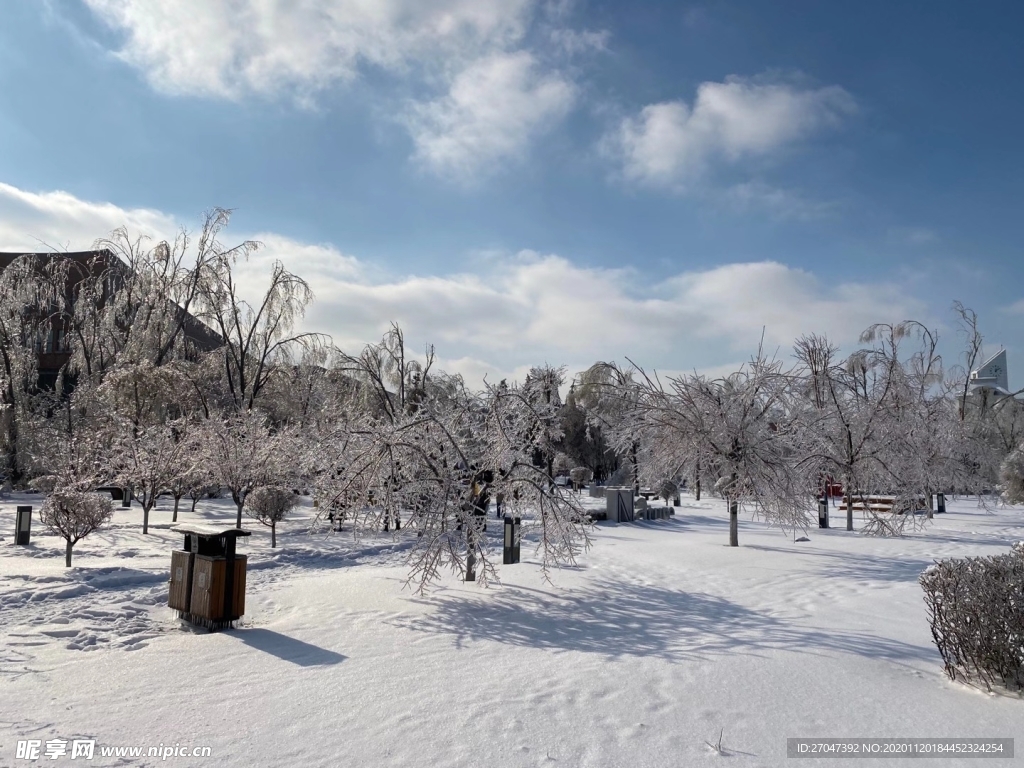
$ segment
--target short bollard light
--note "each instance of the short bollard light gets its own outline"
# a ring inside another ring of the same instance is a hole
[[[520,562],[520,550],[519,535],[521,523],[521,518],[504,517],[504,526],[503,564],[515,564]]]
[[[825,529],[829,528],[829,522],[828,511],[829,513],[828,497],[824,495],[818,500],[818,506],[819,528]]]
[[[32,506],[18,506],[16,512],[16,522],[15,545],[29,545],[30,541],[30,535]]]

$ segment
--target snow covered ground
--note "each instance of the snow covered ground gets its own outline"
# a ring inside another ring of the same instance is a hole
[[[269,530],[255,524],[240,550],[249,555],[247,614],[238,630],[211,634],[184,626],[165,605],[170,552],[181,540],[169,530],[170,505],[160,502],[148,536],[141,535],[141,510],[117,510],[113,524],[77,545],[72,569],[64,569],[62,541],[44,533],[35,519],[31,547],[12,546],[16,503],[39,505],[40,497],[13,495],[0,504],[0,765],[412,766],[699,766],[844,765],[845,760],[786,760],[786,737],[1014,737],[1024,751],[1024,700],[984,692],[946,680],[930,636],[917,575],[935,558],[1004,552],[1024,535],[1024,509],[1008,507],[987,511],[970,501],[949,502],[949,513],[902,539],[869,538],[839,530],[812,530],[804,543],[748,519],[741,522],[739,549],[729,548],[723,502],[687,498],[672,520],[597,527],[578,568],[558,570],[546,584],[526,542],[521,565],[498,566],[501,582],[484,589],[449,576],[424,598],[405,587],[404,533],[352,540],[351,534],[308,534],[309,506],[278,528],[279,548],[271,551]],[[95,759],[17,760],[18,740],[96,739]],[[100,746],[162,746],[210,746],[211,758],[102,758]],[[179,519],[234,524],[231,503],[210,500]],[[872,761],[873,765],[957,765],[953,758],[921,761]],[[724,728],[725,758],[708,748]]]

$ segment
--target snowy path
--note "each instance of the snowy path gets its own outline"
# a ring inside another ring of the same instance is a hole
[[[15,501],[0,507],[0,737],[0,765],[15,765],[15,740],[89,737],[104,745],[209,745],[212,759],[168,758],[165,764],[245,766],[715,766],[723,759],[705,746],[723,730],[732,765],[784,766],[787,736],[1014,737],[1024,750],[1024,700],[987,694],[947,681],[931,641],[917,576],[935,557],[1002,552],[1024,536],[1022,509],[979,510],[974,503],[956,502],[928,528],[898,541],[868,538],[840,530],[810,531],[811,542],[797,543],[748,519],[741,523],[740,549],[729,549],[721,502],[685,500],[674,520],[597,528],[578,568],[558,570],[549,586],[524,545],[522,565],[499,567],[502,583],[486,590],[448,578],[425,598],[404,590],[403,539],[308,536],[302,518],[285,525],[278,552],[269,550],[269,534],[258,529],[242,548],[251,557],[244,629],[216,634],[189,631],[166,609],[166,567],[179,538],[167,529],[168,512],[158,509],[150,536],[142,537],[138,509],[117,512],[114,526],[76,547],[75,569],[64,569],[60,541],[37,533],[31,549],[10,546]],[[160,758],[97,758],[92,764],[157,765]],[[210,503],[200,517],[232,521],[230,505]],[[841,760],[801,760],[798,765],[843,765]],[[957,765],[942,759],[908,765]]]

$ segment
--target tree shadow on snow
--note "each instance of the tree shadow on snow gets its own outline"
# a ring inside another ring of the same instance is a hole
[[[763,545],[746,545],[746,548],[770,552],[777,552],[790,555],[797,554],[819,559],[821,567],[818,573],[824,577],[854,580],[870,580],[894,582],[916,582],[922,572],[930,566],[933,561],[919,558],[898,557],[833,551],[810,548],[803,549],[798,543],[788,548]]]
[[[738,653],[753,655],[779,650],[816,654],[839,652],[898,662],[934,658],[934,650],[862,632],[829,630],[801,626],[793,621],[760,613],[720,597],[659,587],[644,587],[613,582],[559,596],[510,586],[481,599],[462,595],[429,597],[420,601],[434,609],[427,615],[397,619],[399,625],[416,631],[454,635],[459,643],[481,639],[521,647],[593,653],[614,657],[635,656],[662,656],[669,660],[704,659]]]
[[[239,639],[246,645],[302,667],[327,666],[346,661],[346,656],[267,629],[257,628],[231,630],[225,633]]]

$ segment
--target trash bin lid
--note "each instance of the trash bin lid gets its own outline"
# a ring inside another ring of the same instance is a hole
[[[251,532],[243,529],[231,527],[229,528],[222,528],[217,526],[207,525],[185,524],[187,525],[175,525],[170,528],[171,531],[182,534],[194,534],[202,537],[241,536],[250,536]]]

